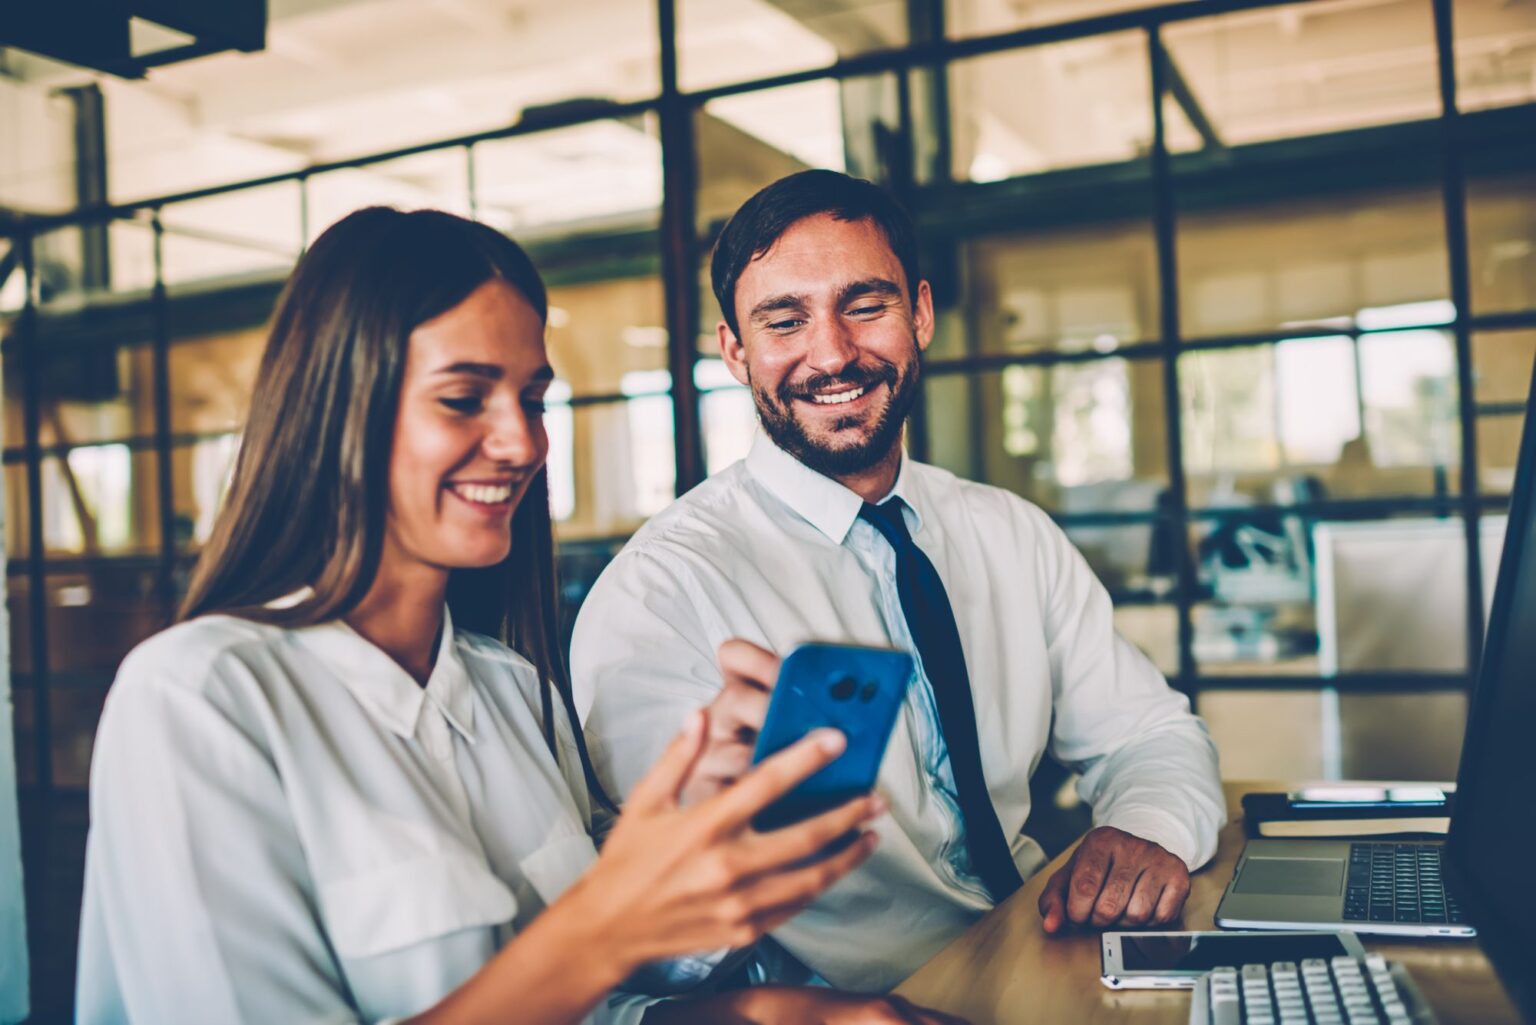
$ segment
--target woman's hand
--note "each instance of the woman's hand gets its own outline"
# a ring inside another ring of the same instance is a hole
[[[751,827],[752,816],[841,754],[846,740],[836,731],[817,731],[742,776],[737,783],[685,809],[679,797],[705,745],[706,715],[698,710],[650,772],[633,789],[596,865],[545,914],[584,916],[594,946],[583,955],[610,958],[625,974],[650,960],[748,945],[790,918],[868,857],[875,847],[876,835],[861,828],[885,810],[878,795],[860,798],[798,824],[762,834]],[[806,864],[835,841],[856,830],[859,837],[837,853]]]

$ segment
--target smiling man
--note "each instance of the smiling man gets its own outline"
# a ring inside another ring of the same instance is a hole
[[[1210,858],[1225,814],[1214,749],[1202,724],[1144,656],[1115,633],[1108,594],[1048,515],[1013,494],[907,459],[900,443],[935,324],[929,283],[919,278],[913,224],[891,198],[872,184],[829,171],[808,171],[778,181],[749,200],[724,228],[713,256],[712,281],[724,318],[717,328],[723,358],[737,379],[751,388],[762,428],[747,458],[710,478],[643,527],[598,580],[578,619],[572,651],[574,685],[599,771],[622,793],[646,772],[688,709],[709,702],[711,739],[686,797],[702,797],[744,771],[765,710],[775,661],[765,652],[758,685],[736,677],[722,686],[714,654],[721,641],[739,636],[780,654],[810,639],[897,647],[914,653],[919,665],[879,777],[890,807],[879,848],[865,865],[774,936],[809,973],[846,988],[883,990],[900,981],[1045,864],[1043,850],[1021,831],[1030,809],[1029,779],[1045,751],[1082,773],[1080,788],[1096,822],[1069,865],[1049,881],[1040,902],[1043,929],[1161,924],[1177,918],[1188,892],[1188,871]]]

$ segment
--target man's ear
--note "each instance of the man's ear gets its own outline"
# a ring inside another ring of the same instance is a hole
[[[741,384],[746,385],[750,384],[744,345],[724,320],[717,323],[717,336],[723,360],[733,377]]]
[[[926,350],[932,341],[935,331],[935,318],[930,285],[927,280],[920,280],[913,304],[913,320],[914,332],[920,350]]]

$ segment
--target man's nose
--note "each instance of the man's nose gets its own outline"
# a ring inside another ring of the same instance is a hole
[[[832,317],[819,320],[809,334],[809,350],[806,355],[806,364],[818,372],[830,375],[840,374],[849,364],[858,361],[859,351],[852,333],[841,318]]]

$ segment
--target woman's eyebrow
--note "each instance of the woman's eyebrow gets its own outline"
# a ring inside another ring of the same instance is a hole
[[[480,377],[492,381],[500,380],[504,375],[503,368],[495,364],[466,361],[459,361],[439,368],[435,373],[441,375],[463,374]]]

